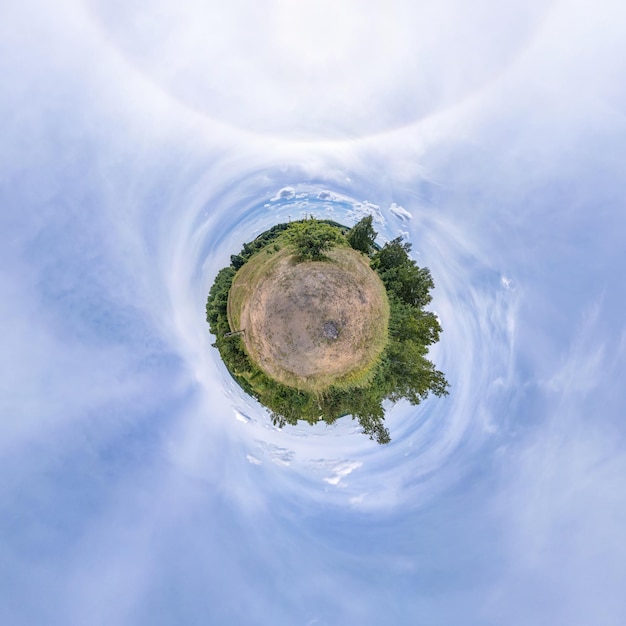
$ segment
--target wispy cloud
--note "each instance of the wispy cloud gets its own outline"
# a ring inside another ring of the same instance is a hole
[[[624,435],[623,209],[626,106],[624,12],[619,2],[438,3],[237,2],[222,6],[195,0],[121,3],[63,1],[52,6],[28,0],[5,9],[0,27],[3,137],[0,147],[0,320],[2,327],[0,398],[0,555],[0,622],[22,624],[286,623],[435,624],[624,624]],[[388,408],[391,445],[382,448],[362,436],[355,420],[276,429],[262,408],[231,380],[211,346],[203,309],[212,278],[242,244],[272,224],[310,212],[349,223],[372,213],[382,241],[406,232],[419,264],[430,267],[436,284],[433,303],[445,332],[430,356],[453,384],[448,399]]]

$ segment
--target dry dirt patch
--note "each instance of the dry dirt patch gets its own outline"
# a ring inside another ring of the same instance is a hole
[[[285,384],[316,392],[334,383],[355,382],[370,369],[386,344],[389,309],[384,286],[363,255],[349,248],[338,248],[329,252],[327,261],[297,262],[287,251],[250,260],[235,278],[229,299],[230,324],[245,330],[244,341],[250,357],[270,376]]]

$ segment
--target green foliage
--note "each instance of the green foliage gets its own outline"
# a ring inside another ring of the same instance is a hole
[[[231,261],[231,266],[236,270],[237,270],[245,264],[247,259],[243,257],[243,256],[239,254],[240,255],[231,255],[230,259]]]
[[[435,286],[428,268],[420,268],[408,255],[411,249],[411,243],[401,243],[403,238],[399,237],[387,243],[372,257],[372,266],[378,273],[388,292],[396,296],[400,301],[417,308],[421,308],[429,304],[432,299],[429,291]]]
[[[372,260],[372,267],[380,273],[397,267],[401,267],[410,262],[409,253],[411,249],[411,243],[402,243],[402,236],[397,238],[385,244],[374,256]]]
[[[207,320],[210,324],[212,333],[218,335],[218,331],[229,332],[228,320],[224,318],[227,309],[228,295],[236,271],[232,266],[228,266],[218,272],[215,281],[210,290],[206,306]],[[224,323],[228,329],[223,331]]]
[[[206,310],[211,333],[216,336],[215,344],[228,370],[242,388],[269,409],[273,423],[280,427],[303,420],[312,424],[322,420],[330,424],[340,417],[349,415],[358,420],[365,434],[380,444],[388,443],[391,437],[384,423],[383,400],[396,402],[403,398],[416,405],[431,393],[440,397],[448,394],[448,384],[444,376],[426,357],[429,346],[437,342],[442,329],[435,315],[423,309],[431,300],[430,291],[434,286],[429,270],[418,266],[408,255],[412,246],[397,238],[376,251],[372,238],[371,219],[366,218],[350,230],[338,223],[310,219],[289,224],[279,224],[245,245],[241,253],[231,257],[232,265],[220,270],[209,293]],[[283,232],[302,258],[321,258],[326,245],[339,245],[347,241],[356,249],[360,249],[371,257],[371,264],[387,288],[390,306],[389,335],[387,344],[375,368],[370,384],[366,387],[338,388],[332,387],[317,395],[286,386],[269,377],[250,359],[240,336],[223,337],[231,331],[227,317],[228,294],[237,269],[255,253],[267,246],[275,248],[275,241]]]
[[[280,235],[289,228],[290,224],[286,223],[282,223],[274,226],[257,237],[252,241],[244,244],[241,252],[237,255],[231,255],[231,265],[236,271],[247,262],[250,257],[277,240]],[[278,243],[274,243],[273,247],[274,251],[279,249]]]
[[[324,257],[324,253],[336,246],[345,243],[345,238],[339,230],[327,223],[311,218],[310,218],[299,222],[295,222],[291,224],[286,234],[288,243],[294,247],[297,256],[302,260],[322,260]]]
[[[390,294],[390,335],[401,342],[412,341],[420,344],[426,346],[436,343],[439,339],[439,335],[442,330],[440,325],[434,313],[425,311],[420,308],[407,304],[393,294]]]
[[[375,248],[375,240],[377,233],[373,228],[373,217],[369,214],[368,216],[359,221],[348,233],[346,237],[351,247],[369,256]]]

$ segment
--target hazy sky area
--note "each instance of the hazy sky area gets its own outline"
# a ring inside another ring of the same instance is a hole
[[[624,626],[626,615],[626,8],[624,1],[368,0],[151,0],[7,0],[0,10],[0,625],[26,626]],[[445,330],[430,356],[451,383],[450,396],[413,407],[402,401],[387,412],[392,444],[380,447],[361,434],[358,423],[346,417],[333,426],[273,428],[266,412],[233,383],[212,346],[204,309],[212,279],[242,244],[272,225],[310,213],[350,224],[371,212],[382,242],[404,233],[419,264],[430,267],[436,285],[432,306]]]

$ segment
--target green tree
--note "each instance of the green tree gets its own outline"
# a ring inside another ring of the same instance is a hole
[[[428,268],[419,268],[412,260],[408,264],[395,267],[379,273],[380,277],[388,291],[396,296],[403,302],[412,306],[419,308],[426,306],[432,299],[430,291],[434,284]]]
[[[228,333],[228,324],[226,320],[226,315],[228,295],[236,271],[233,267],[227,266],[219,271],[216,277],[215,281],[210,290],[206,306],[207,320],[211,325],[217,327],[220,321],[227,328],[223,331]]]
[[[335,227],[312,218],[299,222],[295,222],[291,224],[289,229],[286,234],[288,242],[294,247],[297,255],[304,260],[320,260],[324,258],[324,253],[336,246],[345,242],[345,238]]]
[[[411,249],[411,243],[403,243],[402,237],[398,237],[393,240],[385,244],[374,256],[372,262],[372,267],[380,273],[390,269],[408,264],[410,261],[408,254]]]
[[[419,268],[408,255],[411,245],[400,238],[395,239],[373,254],[373,232],[371,215],[349,230],[341,225],[310,219],[288,224],[279,224],[243,246],[241,254],[231,256],[231,264],[218,273],[207,300],[206,311],[211,332],[217,337],[215,343],[229,371],[242,388],[269,409],[273,423],[279,427],[305,420],[313,424],[321,420],[330,424],[340,417],[351,414],[359,423],[366,435],[381,444],[389,443],[390,435],[384,424],[383,400],[396,402],[403,398],[416,405],[429,395],[444,396],[448,394],[448,385],[443,374],[427,358],[428,346],[437,342],[442,329],[435,314],[422,308],[431,300],[429,291],[434,285],[428,268]],[[302,259],[321,259],[324,252],[336,245],[350,244],[364,252],[369,240],[371,265],[378,273],[386,288],[390,306],[389,339],[369,383],[363,387],[330,388],[317,395],[283,385],[265,373],[250,359],[241,336],[227,336],[230,330],[227,313],[228,295],[236,272],[257,251],[287,243],[293,246]]]
[[[433,312],[427,311],[417,308],[399,300],[394,294],[390,294],[390,317],[389,328],[390,336],[399,341],[413,341],[426,346],[439,342],[439,335],[442,329],[436,316]]]
[[[347,237],[348,242],[353,249],[363,252],[369,256],[373,251],[375,247],[374,244],[377,233],[373,227],[373,217],[369,215],[362,219],[348,232]]]
[[[231,255],[230,259],[232,267],[236,270],[240,269],[246,262],[246,260],[243,256],[239,255]]]
[[[411,249],[411,243],[402,243],[402,238],[398,237],[384,245],[374,256],[372,260],[372,266],[378,273],[388,292],[394,295],[401,301],[409,305],[419,308],[426,306],[433,299],[429,292],[435,286],[428,268],[420,268],[408,255]]]

